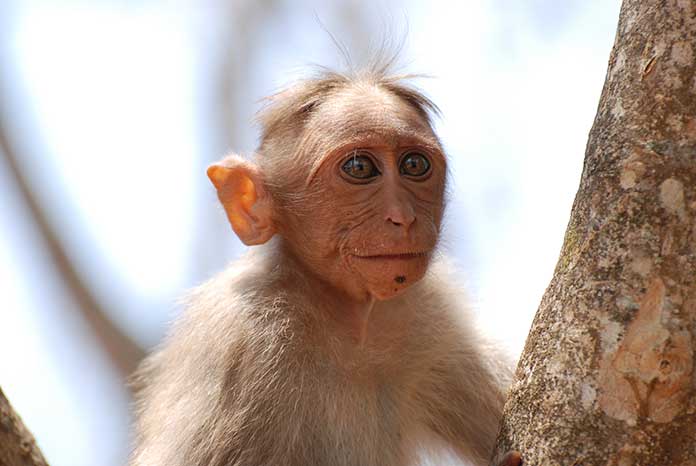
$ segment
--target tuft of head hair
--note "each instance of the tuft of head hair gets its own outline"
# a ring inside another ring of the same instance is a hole
[[[379,54],[364,67],[356,69],[349,65],[349,70],[345,72],[336,71],[326,67],[317,66],[313,75],[308,78],[298,81],[277,93],[264,99],[264,105],[257,115],[257,120],[261,127],[261,146],[276,135],[287,136],[289,132],[298,136],[313,111],[339,91],[357,84],[369,84],[382,89],[399,98],[416,110],[421,117],[431,126],[432,119],[441,113],[436,104],[415,87],[408,82],[413,79],[425,77],[424,75],[410,74],[391,74],[397,57],[393,55]]]

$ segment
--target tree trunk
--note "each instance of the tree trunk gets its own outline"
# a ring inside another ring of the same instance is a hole
[[[527,465],[649,465],[653,466],[696,465],[696,381],[693,368],[694,339],[696,331],[696,0],[624,0],[602,97],[588,143],[582,176],[558,265],[535,318],[507,402],[495,456],[513,448],[521,451]]]
[[[47,463],[41,453],[32,435],[26,428],[17,414],[15,413],[1,389],[0,390],[0,466],[47,466]]]

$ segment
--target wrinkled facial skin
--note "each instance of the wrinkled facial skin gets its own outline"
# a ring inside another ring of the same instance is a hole
[[[354,298],[385,300],[395,296],[423,277],[437,242],[443,211],[443,200],[446,177],[446,161],[438,140],[427,123],[410,105],[375,88],[341,96],[320,110],[307,132],[305,156],[311,157],[312,165],[306,180],[307,198],[307,213],[296,215],[292,229],[303,234],[290,239],[299,255],[321,277]]]

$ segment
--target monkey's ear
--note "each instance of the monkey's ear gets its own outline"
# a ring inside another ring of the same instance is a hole
[[[235,155],[231,155],[207,168],[207,175],[217,190],[218,197],[224,208],[232,228],[243,243],[247,245],[254,245],[266,243],[275,233],[275,226],[273,222],[272,201],[269,194],[264,186],[262,177],[257,167],[253,164]]]

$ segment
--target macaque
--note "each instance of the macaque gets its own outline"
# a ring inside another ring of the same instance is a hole
[[[401,79],[378,68],[346,75],[330,72],[300,82],[271,97],[259,117],[262,130],[259,147],[252,162],[233,154],[208,168],[207,172],[234,232],[250,248],[244,257],[187,296],[185,313],[177,320],[161,347],[143,363],[135,377],[137,396],[135,446],[131,466],[403,466],[419,464],[425,452],[446,451],[474,465],[489,465],[510,375],[508,365],[495,347],[476,332],[459,281],[436,250],[445,202],[447,158],[430,122],[438,107]],[[510,466],[520,465],[519,455],[513,451],[498,464]]]

